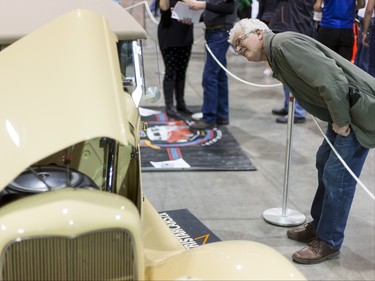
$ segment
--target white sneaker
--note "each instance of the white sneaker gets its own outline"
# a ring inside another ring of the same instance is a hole
[[[203,118],[203,113],[201,112],[197,113],[192,114],[192,119],[194,120],[198,120]]]

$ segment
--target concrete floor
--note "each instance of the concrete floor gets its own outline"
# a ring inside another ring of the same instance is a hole
[[[159,211],[187,208],[218,236],[223,240],[251,240],[263,243],[276,249],[291,260],[291,254],[305,245],[288,239],[286,235],[287,227],[276,226],[268,223],[263,219],[263,212],[271,208],[282,208],[287,126],[275,122],[276,117],[271,114],[271,109],[281,107],[283,102],[283,94],[282,87],[259,87],[248,85],[229,77],[230,95],[230,123],[228,127],[256,167],[258,171],[244,172],[144,172],[142,177],[144,192],[154,206]],[[346,231],[346,238],[339,258],[315,265],[296,265],[309,280],[375,280],[375,252],[374,201],[358,184]],[[315,165],[315,153],[323,138],[311,116],[307,114],[307,123],[293,126],[293,133],[287,207],[305,214],[308,221],[310,207],[317,184]],[[203,24],[195,24],[195,42],[187,73],[186,90],[186,101],[188,105],[200,106],[202,102],[202,90],[201,83],[204,60]],[[160,86],[163,78],[163,63],[159,54],[159,70],[157,70],[156,43],[156,25],[147,17],[144,22],[149,38],[144,45],[147,86]],[[263,75],[265,63],[250,63],[228,51],[228,70],[244,80],[261,85],[271,85],[279,82]],[[374,195],[375,175],[375,152],[371,150],[360,179],[369,190]],[[151,105],[163,105],[164,101],[162,97],[158,102]],[[326,123],[319,121],[324,130]],[[151,103],[143,102],[143,106],[147,107]]]

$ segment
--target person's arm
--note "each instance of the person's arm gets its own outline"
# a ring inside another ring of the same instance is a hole
[[[189,4],[191,9],[196,10],[206,10],[220,14],[232,14],[234,10],[235,6],[233,0],[229,0],[221,2],[218,4],[206,3],[205,1],[189,0],[182,0],[185,2]]]
[[[170,1],[168,0],[160,0],[159,3],[159,7],[162,11],[166,11],[166,10],[170,9]]]
[[[235,6],[235,1],[233,0],[226,0],[222,2],[221,2],[218,4],[207,3],[206,6],[206,10],[217,13],[218,14],[232,14],[234,10]]]
[[[375,0],[368,0],[368,1],[365,12],[364,18],[364,22],[362,36],[362,41],[364,46],[369,47],[369,41],[368,43],[369,35],[369,29],[371,17],[374,11],[375,7]]]
[[[356,5],[355,9],[357,10],[365,7],[366,3],[365,0],[356,0]]]
[[[189,4],[190,8],[193,10],[202,10],[206,9],[206,3],[205,1],[189,0],[182,0],[186,3]]]
[[[314,5],[314,11],[318,12],[322,12],[322,0],[316,0],[315,4]]]

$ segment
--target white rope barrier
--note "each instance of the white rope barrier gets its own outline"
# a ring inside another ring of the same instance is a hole
[[[220,62],[215,56],[212,52],[206,42],[205,46],[207,50],[211,55],[214,59],[224,71],[232,77],[241,82],[251,86],[263,88],[274,87],[278,87],[283,85],[280,83],[267,85],[261,84],[257,84],[246,81],[240,78],[233,74],[223,66]]]
[[[351,175],[363,189],[375,202],[375,197],[362,182],[354,173],[342,158],[327,137],[321,128],[316,119],[314,116],[312,116],[318,128],[329,145],[338,158],[347,170]]]
[[[375,201],[375,197],[356,175],[354,173],[342,158],[327,137],[321,128],[314,116],[312,116],[314,121],[318,128],[321,133],[329,145],[340,161],[347,170],[356,181],[369,196]],[[282,83],[272,84],[268,85],[260,84],[253,83],[242,79],[232,73],[225,67],[221,63],[216,57],[211,50],[205,42],[205,46],[207,50],[214,59],[219,66],[229,75],[242,83],[255,87],[263,88],[276,87],[282,86]],[[127,6],[126,11],[142,4],[146,6],[146,10],[148,14],[151,19],[156,25],[160,23],[156,20],[151,11],[149,5],[147,1],[143,1],[128,7]]]

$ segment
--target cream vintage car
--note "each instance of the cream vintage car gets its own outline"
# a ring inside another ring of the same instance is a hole
[[[141,98],[157,94],[155,89],[145,90],[142,56],[142,40],[147,37],[143,28],[124,9],[110,5],[111,9],[122,9],[119,13],[125,23],[121,36],[123,54],[120,61],[116,46],[117,36],[110,27],[107,18],[96,11],[82,8],[65,12],[13,43],[2,33],[0,37],[9,45],[0,52],[0,148],[2,157],[0,183],[0,280],[263,280],[305,280],[303,276],[290,261],[275,250],[260,243],[248,241],[222,241],[208,244],[187,250],[172,233],[142,192],[139,142],[139,133],[142,128],[138,108]]]

